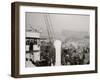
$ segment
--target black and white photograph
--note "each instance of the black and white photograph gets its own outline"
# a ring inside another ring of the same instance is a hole
[[[96,73],[97,73],[97,23],[97,7],[93,6],[70,5],[56,4],[33,3],[21,2],[14,2],[16,3],[12,3],[12,76],[17,77],[30,77],[47,76],[64,75],[75,74]]]
[[[34,67],[51,66],[60,66],[77,65],[86,65],[90,64],[90,34],[89,36],[90,17],[89,15],[85,15],[79,14],[81,15],[71,14],[62,14],[42,13],[26,12],[25,15],[25,20],[26,22],[25,27],[26,32],[25,36],[26,44],[25,48],[26,50],[25,57],[26,59],[25,63],[25,67]]]

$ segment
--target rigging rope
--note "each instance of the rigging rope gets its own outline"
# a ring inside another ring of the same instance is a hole
[[[51,19],[49,14],[45,14],[44,17],[45,23],[46,25],[49,38],[49,39],[51,42],[54,41],[55,35],[54,37],[54,32],[52,24]]]

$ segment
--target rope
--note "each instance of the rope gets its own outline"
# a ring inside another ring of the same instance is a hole
[[[48,17],[50,24],[52,32],[53,39],[55,39],[55,35],[53,27],[50,16],[49,14]]]
[[[45,14],[44,17],[45,23],[46,25],[49,38],[49,39],[51,42],[54,41],[55,35],[53,27],[50,16],[49,14]]]
[[[47,20],[47,16],[45,14],[44,16],[45,24],[47,28],[48,36],[49,40],[51,40],[50,34],[49,27]]]

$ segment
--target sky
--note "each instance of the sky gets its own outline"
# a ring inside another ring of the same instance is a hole
[[[69,14],[48,14],[50,18],[50,20],[54,30],[59,32],[60,31],[64,30],[77,31],[82,32],[80,31],[85,32],[89,32],[89,15],[77,15],[71,14],[73,15]],[[26,26],[27,28],[31,26],[36,28],[40,28],[44,29],[45,28],[46,30],[47,27],[45,23],[44,15],[47,15],[43,13],[31,13],[27,12],[26,15]]]

